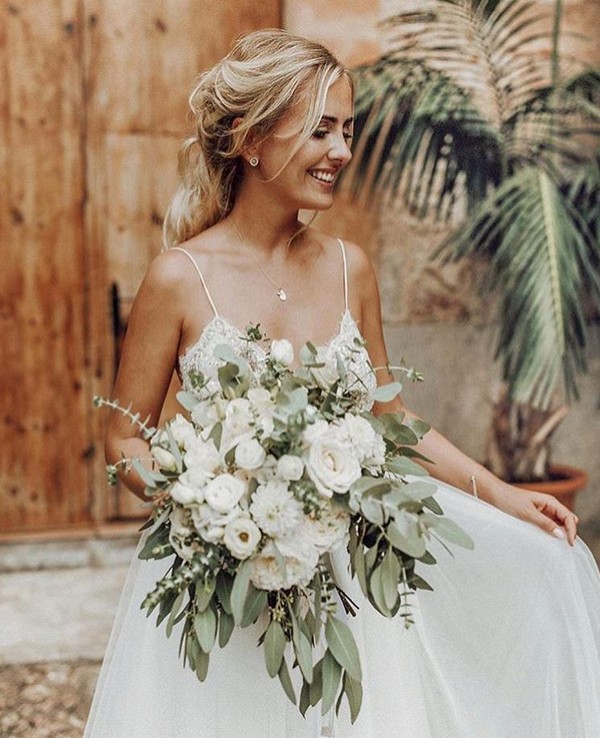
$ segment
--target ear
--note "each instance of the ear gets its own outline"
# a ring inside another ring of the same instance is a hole
[[[247,163],[253,158],[260,158],[259,155],[257,142],[257,138],[255,130],[251,128],[246,134],[243,148],[241,151],[241,155]],[[244,118],[236,117],[231,125],[233,129],[237,128]]]

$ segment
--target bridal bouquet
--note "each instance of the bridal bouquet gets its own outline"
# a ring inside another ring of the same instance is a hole
[[[151,528],[139,557],[146,560],[170,557],[170,568],[141,604],[150,614],[158,607],[157,625],[166,620],[167,636],[182,621],[180,653],[201,681],[207,677],[210,653],[216,643],[225,648],[236,626],[243,628],[259,621],[266,668],[271,677],[278,677],[286,693],[302,713],[320,702],[323,715],[347,697],[353,722],[359,712],[362,696],[360,658],[351,630],[338,613],[338,602],[352,615],[356,605],[339,586],[330,563],[330,554],[340,547],[348,548],[350,569],[368,600],[384,617],[401,616],[408,626],[411,622],[409,594],[412,589],[430,587],[415,571],[415,561],[436,564],[426,545],[433,535],[470,548],[471,540],[447,518],[432,497],[436,487],[423,479],[427,473],[413,459],[420,456],[413,447],[429,428],[424,423],[407,421],[403,414],[374,415],[360,409],[361,381],[346,371],[341,359],[333,370],[310,343],[301,350],[301,367],[292,371],[293,351],[288,341],[273,341],[259,377],[244,357],[225,344],[216,348],[218,382],[198,374],[191,377],[193,392],[181,392],[178,397],[189,416],[178,415],[159,429],[151,428],[119,403],[96,398],[96,404],[117,408],[136,423],[150,442],[153,470],[139,460],[122,460],[139,472],[154,503],[152,517],[144,527]],[[400,382],[377,388],[373,400],[389,401],[400,392]],[[302,676],[299,696],[290,675],[289,656]],[[258,326],[248,328],[248,342],[265,340]],[[108,470],[116,478],[117,465]]]

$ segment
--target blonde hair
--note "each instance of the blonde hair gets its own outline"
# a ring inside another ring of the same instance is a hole
[[[167,210],[163,230],[165,248],[179,244],[215,224],[231,212],[243,172],[241,156],[251,129],[259,142],[267,138],[284,115],[294,106],[304,106],[307,112],[290,155],[290,159],[318,125],[323,114],[329,87],[343,75],[350,76],[344,66],[322,45],[277,29],[267,29],[247,34],[239,39],[227,56],[200,77],[188,100],[194,117],[196,135],[185,140],[179,155],[180,186]]]

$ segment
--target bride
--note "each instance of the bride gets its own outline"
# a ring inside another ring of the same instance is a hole
[[[206,683],[180,664],[175,634],[170,638],[139,610],[141,601],[167,569],[165,562],[132,560],[85,731],[86,738],[314,738],[321,736],[340,738],[595,738],[600,735],[600,576],[589,551],[576,535],[577,517],[549,495],[519,490],[499,480],[432,429],[418,447],[434,463],[427,469],[437,481],[436,500],[475,540],[475,551],[435,552],[439,564],[426,570],[434,591],[414,595],[416,625],[405,631],[400,620],[383,618],[366,602],[347,573],[345,551],[333,563],[361,609],[349,622],[360,648],[364,674],[363,709],[353,726],[344,707],[337,718],[311,709],[304,720],[263,666],[256,625],[235,633],[227,649],[214,654]],[[202,76],[190,99],[197,131],[181,152],[182,186],[171,204],[164,226],[168,248],[150,265],[133,307],[113,395],[156,424],[174,367],[188,390],[191,370],[214,371],[213,350],[218,343],[242,344],[245,325],[258,323],[271,339],[286,337],[297,352],[308,339],[321,347],[328,363],[341,356],[373,391],[375,382],[370,367],[386,367],[388,359],[382,333],[378,288],[373,268],[359,246],[332,238],[298,222],[298,210],[323,210],[332,206],[334,182],[351,157],[353,87],[349,74],[323,46],[278,30],[265,30],[242,37],[227,57]],[[107,461],[147,456],[147,446],[123,417],[113,412],[107,436]],[[136,495],[145,500],[142,479],[132,471],[122,479]],[[380,412],[407,411],[399,400],[374,408]],[[379,371],[377,383],[392,381],[388,371]],[[363,337],[366,348],[356,349],[355,337]]]

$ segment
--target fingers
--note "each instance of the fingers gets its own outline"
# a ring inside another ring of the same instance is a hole
[[[557,527],[556,522],[563,526],[568,542],[572,547],[577,534],[577,526],[578,518],[574,513],[552,496],[548,496],[538,500],[534,500],[534,504],[539,514],[549,522],[542,525],[542,520],[537,523],[546,530],[557,537],[565,537],[560,535],[561,529]]]

